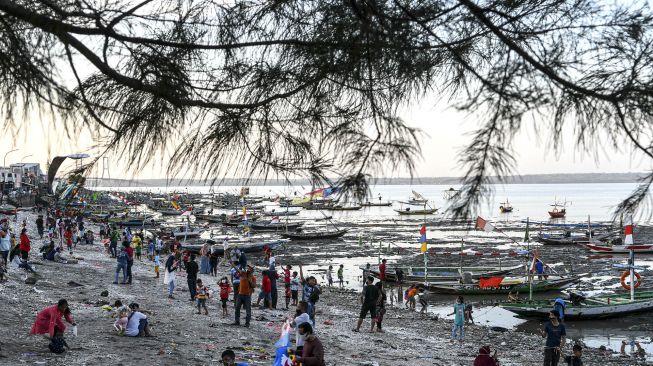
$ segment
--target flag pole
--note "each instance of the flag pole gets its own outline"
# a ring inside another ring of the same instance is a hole
[[[533,274],[531,269],[529,268],[528,264],[528,260],[529,256],[527,254],[527,259],[526,268],[528,276],[529,286],[529,301],[532,301],[533,290],[532,288],[533,278]],[[529,225],[529,217],[527,217],[526,229],[525,234],[525,240],[527,244],[527,250],[529,254],[530,252],[530,246]]]

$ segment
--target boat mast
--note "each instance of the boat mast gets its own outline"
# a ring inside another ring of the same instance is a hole
[[[529,286],[529,301],[532,301],[532,297],[533,291],[532,287],[533,279],[533,275],[532,270],[529,269],[528,262],[530,256],[531,255],[527,255],[526,258],[526,269],[528,278]],[[529,217],[527,217],[526,228],[525,236],[525,240],[527,244],[527,252],[530,254],[530,245],[529,224]]]

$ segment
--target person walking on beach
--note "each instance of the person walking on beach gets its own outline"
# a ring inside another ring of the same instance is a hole
[[[37,220],[36,218],[35,222],[40,239],[43,239],[44,229],[44,224],[43,215],[38,215]]]
[[[31,329],[30,334],[34,335],[39,334],[46,334],[51,338],[58,332],[64,333],[66,327],[61,319],[62,317],[75,328],[76,325],[71,314],[68,303],[66,299],[60,299],[56,305],[51,305],[39,311]]]
[[[229,296],[230,290],[230,285],[227,279],[227,277],[223,277],[218,284],[220,289],[220,294],[219,292],[220,300],[222,305],[223,317],[227,317],[227,304]]]
[[[168,299],[174,299],[173,295],[174,289],[176,285],[176,271],[178,270],[179,260],[179,254],[174,252],[167,258],[166,262],[164,278],[164,284],[168,285],[168,294],[169,292]]]
[[[376,318],[376,307],[378,299],[380,296],[380,292],[378,287],[373,284],[374,280],[373,276],[368,276],[366,285],[363,289],[360,298],[361,305],[361,309],[357,325],[353,330],[355,332],[359,332],[362,324],[365,318],[368,313],[370,314],[371,322],[371,327],[370,332],[373,332],[375,323],[374,319]]]
[[[154,259],[154,264],[155,278],[159,278],[160,268],[160,258],[159,251],[155,251],[154,254],[153,261]]]
[[[189,260],[186,264],[187,282],[190,295],[190,300],[195,302],[196,291],[196,287],[197,275],[199,271],[199,267],[195,259],[196,257],[194,253],[191,253],[189,259]]]
[[[300,264],[300,280],[303,285],[302,300],[307,302],[308,304],[307,312],[312,320],[313,324],[315,324],[315,307],[316,303],[319,299],[319,295],[321,291],[317,285],[317,281],[314,276],[310,276],[306,279],[303,274],[303,269]]]
[[[284,284],[285,306],[285,310],[289,309],[290,300],[292,295],[290,283],[291,281],[291,272],[292,266],[290,265],[286,265],[286,266],[287,267],[283,268],[284,276]]]
[[[540,333],[546,340],[544,351],[544,366],[557,366],[563,349],[565,344],[566,332],[565,326],[559,322],[557,311],[549,311],[549,321],[543,330],[540,330]]]
[[[245,323],[245,327],[249,327],[251,318],[251,298],[256,286],[256,279],[253,274],[253,268],[249,265],[246,270],[241,269],[240,274],[240,281],[236,303],[235,312],[235,321],[232,325],[240,325],[240,313],[241,307],[245,307],[246,314]]]
[[[332,274],[333,270],[333,266],[331,265],[329,265],[327,272],[327,277],[328,287],[332,287],[333,285],[333,278]]]
[[[20,243],[19,250],[20,248],[21,258],[25,261],[29,260],[28,259],[29,252],[31,248],[31,242],[27,234],[27,230],[26,229],[22,229],[20,236]]]
[[[117,255],[117,248],[118,242],[120,238],[120,234],[116,227],[114,226],[112,231],[110,235],[110,242],[109,249],[111,257],[115,258]]]
[[[122,271],[123,275],[123,279],[121,284],[126,284],[127,279],[128,255],[125,247],[123,246],[118,254],[116,258],[117,265],[113,284],[118,284],[119,273]]]
[[[382,328],[382,323],[384,315],[386,311],[385,305],[387,297],[384,287],[384,283],[380,281],[375,284],[379,291],[379,295],[376,306],[376,318],[372,319],[373,324],[376,323],[376,331],[381,333],[384,332]]]
[[[379,269],[379,276],[381,281],[384,282],[385,282],[386,278],[386,265],[387,261],[384,257],[378,267]]]
[[[344,285],[344,266],[345,265],[341,264],[337,272],[337,275],[339,283],[339,287],[342,288]]]
[[[217,275],[217,271],[219,259],[219,256],[216,251],[215,248],[211,248],[209,255],[209,264],[210,274],[214,277],[218,276]]]
[[[134,258],[134,247],[133,249],[129,241],[125,241],[123,244],[127,253],[128,257],[127,268],[127,284],[131,284],[132,282],[132,269]]]
[[[208,243],[204,243],[201,249],[200,250],[200,266],[199,264],[200,269],[199,273],[202,274],[211,274],[210,261],[210,257],[209,259],[211,249]]]
[[[238,295],[238,291],[240,284],[240,270],[239,265],[237,261],[234,261],[230,270],[230,273],[232,286],[234,290],[234,296],[233,298],[234,304],[237,300]]]
[[[455,315],[454,319],[454,323],[452,331],[452,340],[454,340],[458,337],[459,341],[462,343],[464,339],[464,316],[465,306],[464,301],[462,296],[458,296],[457,300],[453,307],[454,311],[447,316]]]
[[[272,300],[271,293],[272,289],[271,282],[268,271],[263,271],[262,274],[261,285],[261,289],[257,301],[256,306],[258,307],[262,299],[264,301],[262,308],[266,307],[266,302],[268,307],[271,311],[272,307]]]
[[[371,267],[369,263],[367,263],[365,269],[363,269],[362,281],[363,285],[365,285],[367,280],[367,277],[370,276],[371,272]]]
[[[205,309],[203,314],[208,315],[208,309],[206,305],[206,300],[209,299],[209,288],[203,285],[201,279],[197,279],[196,284],[197,282],[196,294],[197,306],[198,310],[197,314],[201,314],[201,308]]]
[[[11,246],[9,234],[5,231],[4,230],[0,230],[0,254],[2,261],[3,259],[5,269],[8,269],[8,259],[9,253],[11,250]]]
[[[290,283],[291,297],[293,301],[292,305],[297,307],[298,301],[298,294],[300,286],[300,281],[298,277],[298,273],[295,271],[293,271],[292,278]]]

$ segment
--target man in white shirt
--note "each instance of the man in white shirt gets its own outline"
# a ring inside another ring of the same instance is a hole
[[[147,316],[139,311],[139,306],[136,302],[129,305],[129,306],[132,311],[128,318],[128,322],[124,334],[126,336],[136,337],[139,336],[144,336],[148,337],[151,336],[147,318]]]

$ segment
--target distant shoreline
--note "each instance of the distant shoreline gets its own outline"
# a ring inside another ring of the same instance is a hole
[[[212,185],[210,181],[195,179],[136,179],[132,180],[126,179],[101,179],[87,178],[88,185],[96,187],[132,187],[193,186],[261,186],[310,185],[309,181],[305,179],[286,180],[280,179],[252,179],[248,180],[244,179],[231,178],[216,180]],[[646,176],[646,173],[580,173],[578,174],[545,174],[514,176],[510,176],[501,181],[495,177],[490,178],[492,184],[571,184],[594,183],[636,183]],[[372,178],[371,183],[375,185],[461,185],[461,177],[422,177],[420,178]]]

